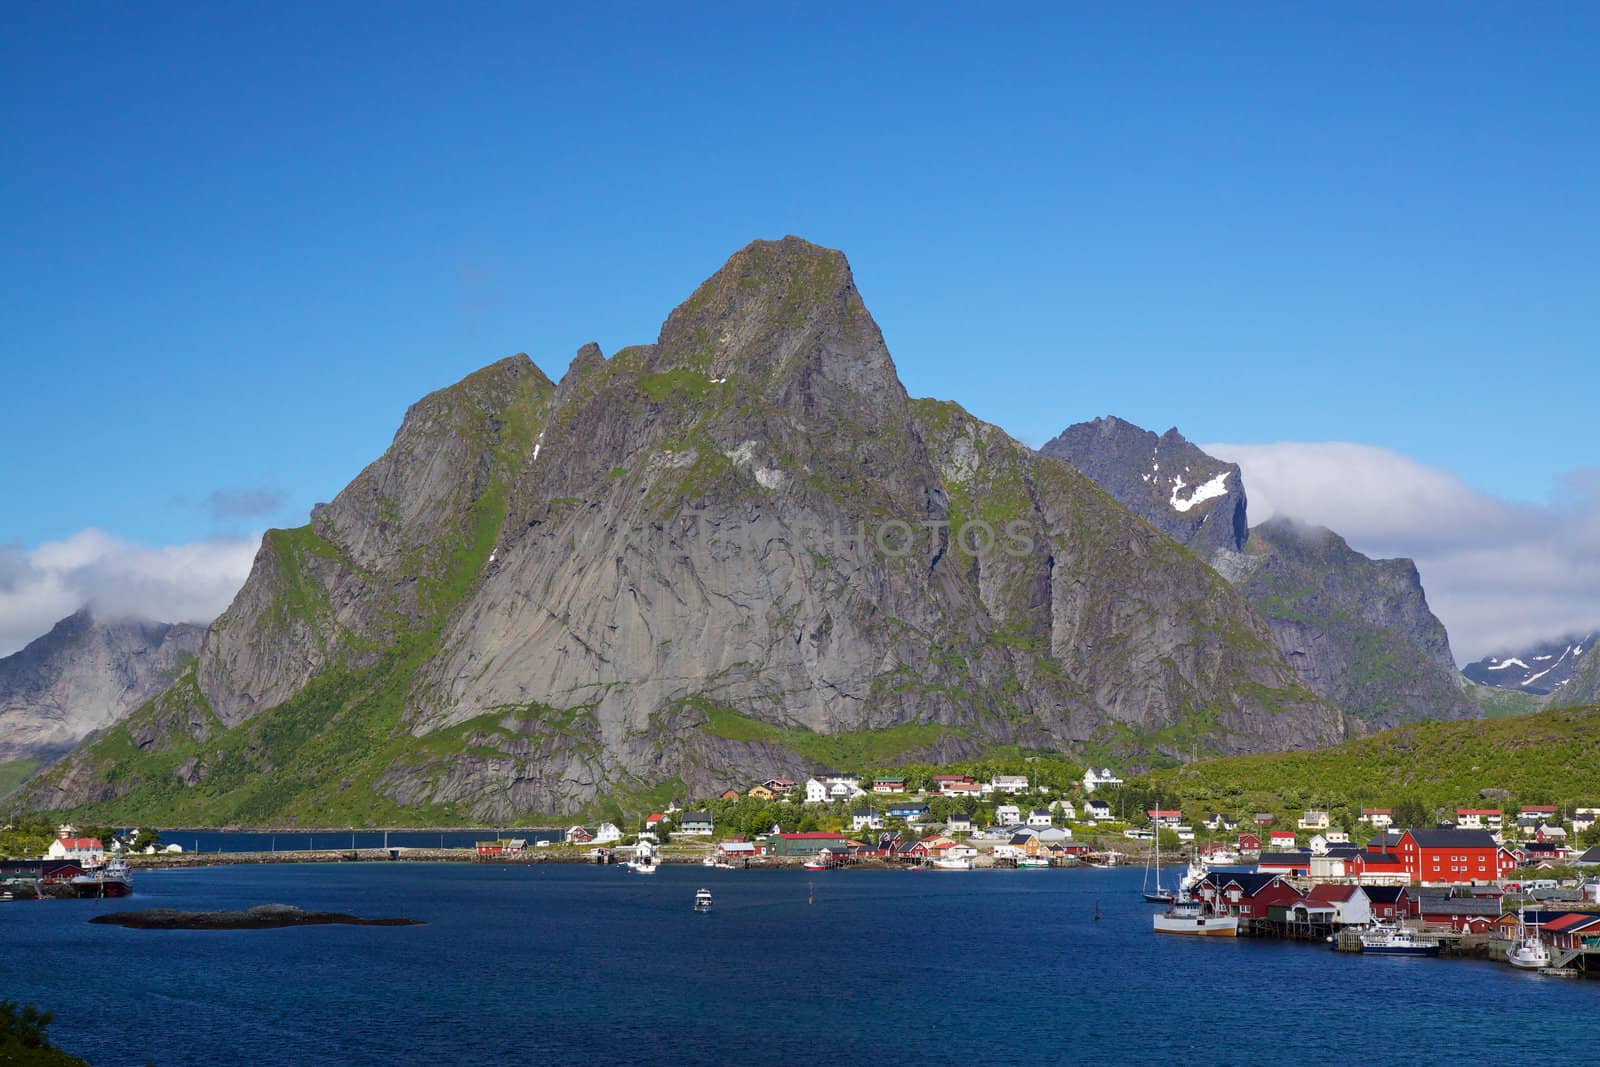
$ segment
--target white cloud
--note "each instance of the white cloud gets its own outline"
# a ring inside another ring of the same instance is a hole
[[[85,606],[106,617],[131,616],[169,622],[209,622],[227,606],[247,576],[259,543],[259,536],[153,547],[130,544],[100,530],[86,529],[63,540],[42,543],[30,551],[0,546],[0,655],[8,655],[48,630],[56,621]]]
[[[1600,471],[1575,471],[1565,477],[1548,507],[1506,501],[1469,487],[1457,476],[1388,450],[1360,444],[1288,442],[1262,445],[1206,444],[1203,450],[1242,466],[1252,525],[1276,514],[1332,528],[1362,552],[1379,557],[1409,556],[1418,563],[1430,604],[1448,628],[1454,653],[1462,663],[1528,642],[1600,626]]]

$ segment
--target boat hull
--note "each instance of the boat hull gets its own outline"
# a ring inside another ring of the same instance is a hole
[[[1436,944],[1428,945],[1421,945],[1416,944],[1397,946],[1371,946],[1363,945],[1362,954],[1390,956],[1437,957],[1440,953],[1440,946]]]
[[[1154,931],[1158,933],[1190,936],[1213,937],[1238,937],[1238,919],[1234,917],[1175,918],[1157,915],[1153,917]]]

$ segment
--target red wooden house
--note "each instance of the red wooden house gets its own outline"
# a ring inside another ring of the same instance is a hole
[[[1514,869],[1515,861],[1510,852],[1500,847],[1489,832],[1481,830],[1424,830],[1412,829],[1404,832],[1395,851],[1404,863],[1410,880],[1415,883],[1464,883],[1497,881]]]
[[[1232,873],[1214,871],[1208,873],[1195,888],[1194,895],[1212,906],[1215,911],[1245,918],[1265,918],[1270,907],[1275,905],[1290,906],[1302,899],[1301,893],[1279,875],[1252,872]]]
[[[1257,833],[1244,832],[1237,835],[1237,846],[1241,852],[1261,852],[1263,844],[1262,839]]]

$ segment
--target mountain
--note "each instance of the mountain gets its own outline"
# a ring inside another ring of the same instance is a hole
[[[101,620],[82,610],[62,620],[23,649],[0,660],[0,763],[51,758],[65,752],[93,731],[105,728],[168,686],[186,662],[199,652],[205,629],[199,626],[124,619]]]
[[[1564,704],[1600,702],[1600,690],[1597,686],[1600,658],[1593,650],[1600,641],[1600,630],[1583,634],[1574,634],[1476,661],[1463,668],[1461,674],[1478,685],[1552,698],[1554,702]]]
[[[1301,685],[1244,597],[1192,553],[1141,521],[1069,465],[1041,456],[950,403],[909,399],[842,254],[789,237],[745,247],[667,318],[656,342],[604,355],[585,345],[557,384],[521,355],[502,360],[414,404],[386,452],[301,528],[268,532],[241,593],[209,630],[197,667],[119,726],[34,781],[24,795],[36,807],[208,821],[459,821],[574,812],[614,802],[641,805],[812,769],[790,737],[858,735],[901,760],[958,758],[997,744],[1064,749],[1093,745],[1166,758],[1330,743],[1344,735],[1344,717]]]
[[[1074,465],[1146,521],[1203,556],[1238,587],[1270,627],[1278,647],[1310,690],[1361,720],[1383,726],[1424,719],[1476,717],[1477,706],[1459,681],[1444,627],[1428,607],[1418,572],[1410,559],[1373,560],[1355,551],[1334,532],[1277,519],[1248,528],[1246,491],[1239,467],[1210,457],[1173,428],[1160,436],[1113,417],[1072,425],[1040,450]]]
[[[1242,552],[1248,536],[1247,503],[1240,467],[1215,459],[1188,441],[1174,428],[1159,436],[1114,416],[1072,425],[1040,449],[1041,454],[1060,459],[1078,469],[1130,509],[1177,542],[1188,546],[1208,562],[1217,551]]]

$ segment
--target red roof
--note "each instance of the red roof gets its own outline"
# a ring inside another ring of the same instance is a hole
[[[1148,816],[1152,818],[1181,818],[1182,814],[1181,810],[1155,809],[1147,811]]]
[[[1504,813],[1499,809],[1465,809],[1457,808],[1457,815],[1501,815]]]
[[[1269,836],[1273,839],[1290,838],[1295,838],[1295,832],[1284,830],[1278,831],[1271,831]]]
[[[1373,808],[1362,808],[1362,815],[1382,814],[1389,815],[1393,814],[1393,809]]]
[[[1543,924],[1543,929],[1547,931],[1564,931],[1582,928],[1592,922],[1600,921],[1600,914],[1591,913],[1568,913],[1555,920]]]
[[[1352,885],[1318,884],[1312,890],[1305,899],[1317,902],[1341,902],[1349,900],[1354,894],[1356,887]]]
[[[68,837],[59,839],[64,847],[69,850],[103,850],[101,839],[90,837]]]
[[[646,822],[650,824],[667,820],[667,816],[660,813],[653,813],[647,817]]]
[[[1557,811],[1557,806],[1551,805],[1525,805],[1520,809],[1524,813],[1553,813]]]

